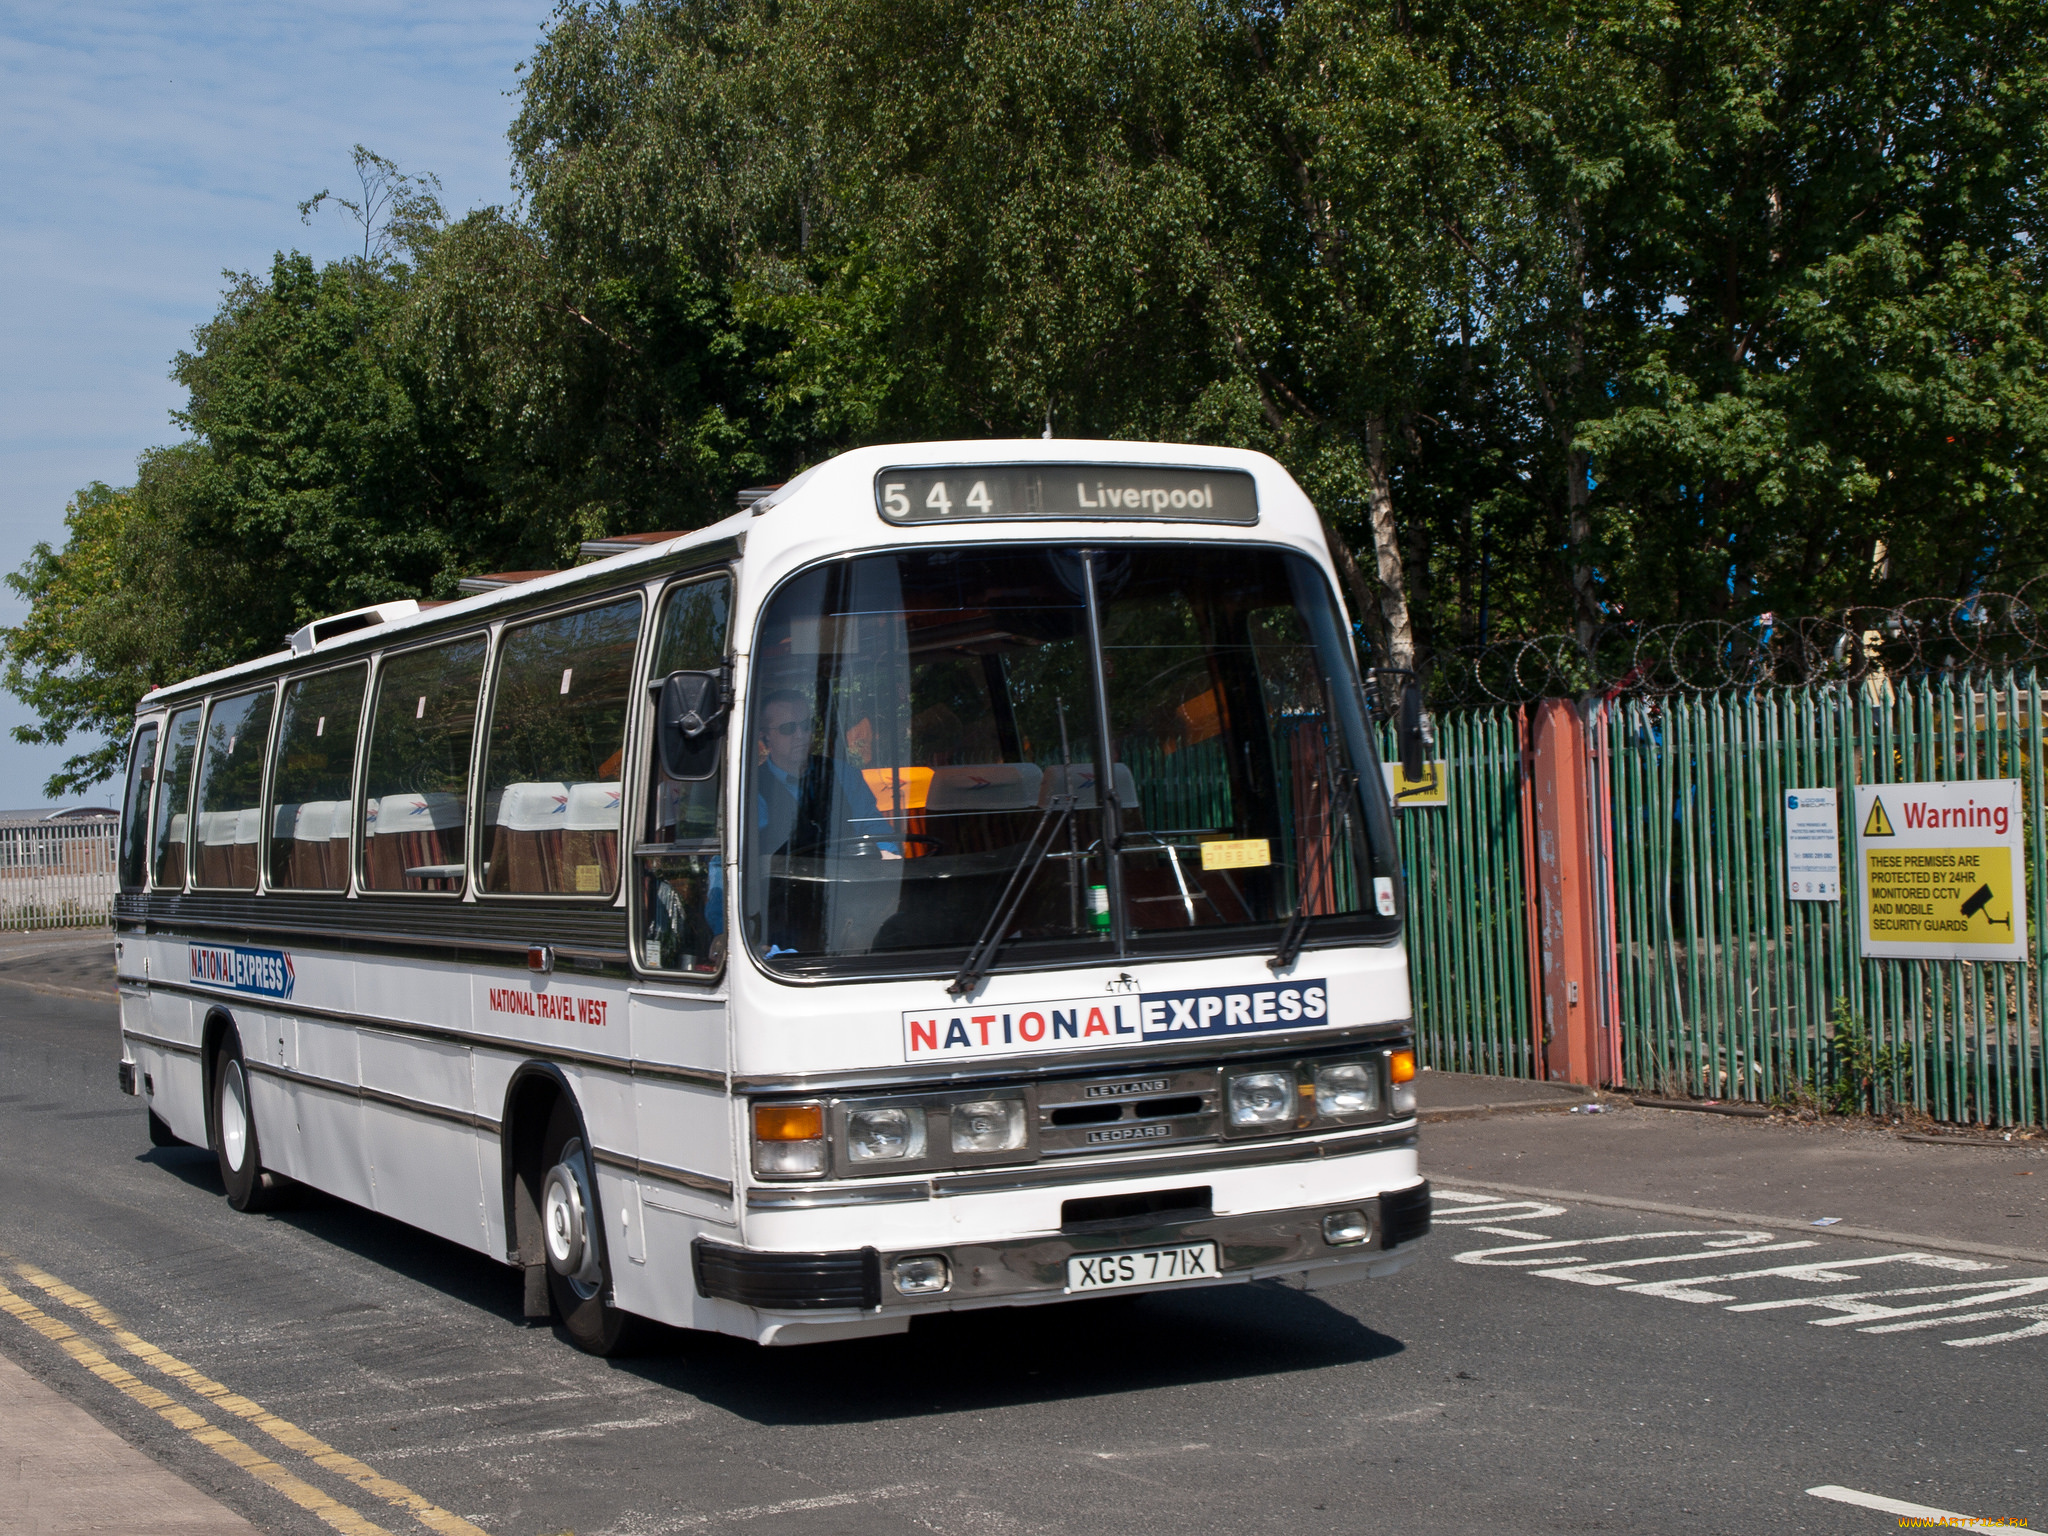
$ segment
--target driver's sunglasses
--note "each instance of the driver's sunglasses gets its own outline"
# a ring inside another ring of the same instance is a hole
[[[807,720],[790,720],[774,725],[764,725],[762,732],[763,736],[776,735],[787,737],[800,733],[809,734],[811,723]]]

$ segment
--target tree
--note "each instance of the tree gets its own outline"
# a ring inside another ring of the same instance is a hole
[[[152,684],[161,685],[189,673],[208,656],[229,660],[194,631],[189,606],[174,595],[190,590],[198,573],[177,521],[178,486],[195,468],[190,448],[171,448],[145,455],[136,487],[119,492],[97,481],[76,494],[66,512],[67,541],[60,552],[40,542],[23,568],[5,577],[10,588],[30,605],[27,619],[4,631],[5,686],[36,713],[38,724],[14,727],[16,740],[61,746],[78,733],[95,739],[89,749],[69,757],[44,787],[51,797],[89,788],[119,771],[135,704]]]

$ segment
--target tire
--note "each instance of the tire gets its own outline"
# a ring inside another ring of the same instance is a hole
[[[147,1111],[149,1139],[153,1147],[176,1147],[186,1144],[174,1134],[167,1122],[152,1109]]]
[[[215,1059],[211,1097],[213,1142],[229,1204],[238,1211],[251,1212],[260,1210],[267,1204],[268,1186],[262,1170],[260,1142],[248,1092],[247,1078],[238,1036],[230,1031]]]
[[[573,1343],[582,1351],[605,1358],[631,1353],[639,1338],[638,1320],[610,1304],[612,1286],[605,1239],[605,1227],[596,1198],[594,1172],[577,1115],[567,1099],[557,1099],[543,1142],[543,1177],[539,1200],[548,1288],[555,1316]]]

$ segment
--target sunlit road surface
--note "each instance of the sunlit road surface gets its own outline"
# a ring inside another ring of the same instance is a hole
[[[227,1209],[209,1153],[149,1148],[139,1102],[116,1093],[114,1008],[0,983],[0,1140],[11,1175],[0,1186],[0,1350],[264,1531],[438,1533],[874,1532],[1672,1532],[1893,1532],[1923,1511],[1977,1522],[2048,1521],[2048,1276],[2038,1267],[1788,1228],[1764,1229],[1439,1187],[1439,1223],[1424,1261],[1397,1278],[1318,1293],[1242,1286],[934,1321],[904,1338],[784,1351],[671,1332],[635,1361],[600,1362],[521,1322],[511,1273],[475,1255],[318,1195],[259,1218]]]

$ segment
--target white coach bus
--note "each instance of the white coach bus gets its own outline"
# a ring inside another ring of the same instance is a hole
[[[1400,873],[1364,692],[1317,513],[1277,463],[1250,452],[1108,442],[1012,441],[876,447],[840,455],[698,532],[599,541],[575,570],[518,576],[452,604],[394,603],[308,624],[276,655],[149,693],[139,706],[127,782],[116,915],[125,1087],[147,1100],[153,1138],[211,1146],[233,1205],[258,1206],[280,1178],[302,1182],[501,1259],[524,1275],[526,1311],[600,1354],[619,1348],[635,1317],[784,1344],[895,1332],[928,1313],[1287,1276],[1315,1286],[1396,1270],[1429,1227],[1430,1191],[1417,1172],[1413,1047]]]

